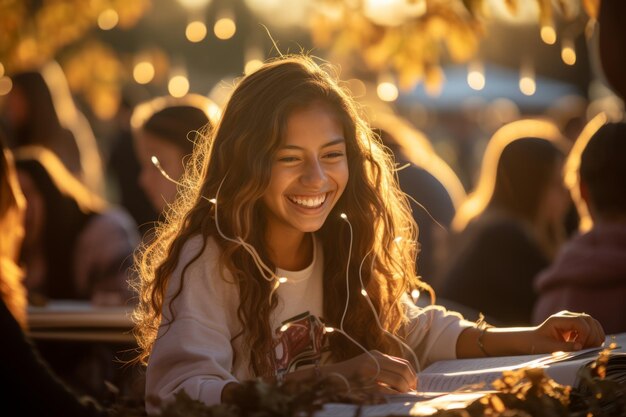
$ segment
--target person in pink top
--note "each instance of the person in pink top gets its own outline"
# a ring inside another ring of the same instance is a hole
[[[600,321],[608,333],[626,332],[626,237],[626,123],[608,123],[601,127],[591,138],[582,151],[579,172],[579,189],[593,222],[593,227],[588,232],[575,236],[564,246],[551,266],[539,274],[535,281],[535,288],[539,295],[533,314],[534,323],[540,323],[552,313],[565,309],[587,312]]]

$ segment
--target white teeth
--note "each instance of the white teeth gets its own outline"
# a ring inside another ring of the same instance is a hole
[[[310,208],[315,208],[320,206],[324,203],[326,198],[326,194],[324,194],[314,197],[290,196],[288,198],[293,202],[299,205]]]

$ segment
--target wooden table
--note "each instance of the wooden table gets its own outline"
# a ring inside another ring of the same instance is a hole
[[[29,306],[28,313],[29,336],[37,340],[56,340],[89,341],[120,343],[134,343],[134,338],[131,332],[133,324],[130,318],[132,307],[104,307],[94,306],[89,301],[55,300],[42,307]]]

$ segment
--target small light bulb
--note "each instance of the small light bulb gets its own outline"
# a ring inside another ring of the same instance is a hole
[[[415,303],[419,298],[420,294],[420,291],[416,289],[414,289],[411,291],[411,295]]]
[[[289,324],[286,324],[282,326],[281,325],[280,330],[281,332],[285,332],[289,327]]]
[[[213,203],[211,204],[216,204],[217,202],[218,201],[214,198],[210,198],[212,199],[209,199],[209,202]]]
[[[331,333],[335,331],[335,329],[331,327],[324,327],[324,331],[328,333]]]
[[[403,238],[401,237],[403,236],[398,236],[394,238],[394,243],[398,244],[399,243],[401,242]]]
[[[153,155],[152,157],[151,155],[151,160],[152,164],[158,167],[160,165],[159,161],[157,157]]]
[[[347,220],[347,215],[345,213],[341,213],[340,216],[342,219]]]
[[[361,293],[363,296],[367,296],[367,291],[365,289],[361,289]]]
[[[282,277],[278,278],[278,280],[281,284],[284,283],[285,283],[289,280],[285,277]]]

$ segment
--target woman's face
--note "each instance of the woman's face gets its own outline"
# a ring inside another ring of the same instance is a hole
[[[25,232],[24,237],[23,244],[25,248],[31,248],[41,242],[46,218],[45,210],[46,210],[45,200],[29,174],[18,169],[18,182],[26,201],[26,208],[24,218],[24,228]]]
[[[544,193],[544,198],[539,208],[539,220],[544,224],[558,224],[562,223],[571,201],[567,190],[564,184],[562,173],[564,161],[559,159],[553,168],[552,173]]]
[[[167,179],[151,161],[152,156],[157,157],[162,168],[170,177],[177,181],[181,178],[184,171],[183,158],[183,152],[175,145],[152,134],[143,131],[139,131],[134,138],[135,149],[141,168],[139,183],[150,200],[154,208],[159,212],[163,211],[167,204],[172,204],[176,196],[176,184]]]
[[[315,104],[307,108],[294,112],[288,119],[282,144],[277,153],[273,162],[269,186],[264,195],[263,201],[268,213],[268,232],[273,236],[283,236],[287,234],[312,232],[320,229],[345,189],[349,175],[346,147],[342,126],[332,112],[323,104]]]

